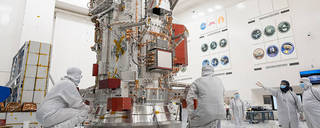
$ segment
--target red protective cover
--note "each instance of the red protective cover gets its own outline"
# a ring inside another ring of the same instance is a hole
[[[185,37],[183,41],[175,48],[175,53],[174,64],[177,65],[188,65],[188,59],[187,42],[187,38]],[[176,36],[182,34],[186,31],[186,27],[183,25],[177,24],[173,24],[173,29],[175,37]],[[179,41],[180,39],[181,38],[184,38],[182,37],[179,38],[177,39],[174,40],[175,43]]]
[[[132,106],[132,99],[128,97],[116,97],[112,98],[109,98],[108,100],[108,104],[107,108],[110,110],[115,111],[122,111],[131,110]]]
[[[110,78],[111,79],[101,80],[99,82],[99,89],[103,89],[110,88],[111,89],[120,88],[121,84],[121,80],[120,79]]]
[[[5,126],[6,124],[6,120],[4,119],[0,119],[0,126]]]
[[[198,100],[196,99],[194,99],[194,110],[196,110],[198,105]]]
[[[93,64],[92,76],[98,76],[98,64]]]
[[[187,108],[187,104],[186,99],[183,99],[182,102],[182,108]]]

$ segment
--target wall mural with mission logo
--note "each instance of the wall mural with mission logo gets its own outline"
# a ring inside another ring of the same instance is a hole
[[[252,58],[254,62],[254,67],[260,67],[264,65],[269,65],[273,63],[285,61],[290,60],[297,60],[296,48],[294,39],[294,35],[292,26],[291,13],[289,8],[286,9],[276,10],[273,12],[266,16],[264,15],[256,18],[250,19],[248,23],[249,27],[247,28],[252,28],[251,33],[247,36],[250,36],[252,40]]]
[[[229,47],[230,43],[228,39],[229,34],[228,30],[227,25],[226,11],[225,10],[214,13],[215,15],[210,16],[206,16],[204,21],[199,22],[200,33],[199,37],[201,43],[198,45],[201,45],[200,50],[202,61],[201,63],[203,65],[201,66],[210,65],[214,66],[216,71],[221,71],[230,70],[231,68],[230,48]]]

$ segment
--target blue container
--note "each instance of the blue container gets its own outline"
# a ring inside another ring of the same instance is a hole
[[[0,86],[0,102],[3,102],[4,101],[10,96],[11,92],[11,88],[9,87],[4,86]]]

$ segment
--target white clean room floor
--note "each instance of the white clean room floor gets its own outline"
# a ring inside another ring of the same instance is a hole
[[[243,122],[241,126],[236,127],[232,122],[233,121],[227,120],[222,120],[221,123],[221,128],[280,128],[278,122],[279,121],[273,120],[266,121],[263,123],[261,122],[257,124],[250,124],[247,122]],[[300,122],[299,127],[300,128],[309,128],[307,127],[305,122]],[[185,124],[183,122],[182,127],[183,128],[185,128]]]
[[[262,122],[257,124],[250,124],[247,122],[243,122],[241,126],[242,127],[237,127],[229,120],[223,120],[221,123],[221,128],[281,128],[278,125],[278,121],[265,121],[263,124]],[[300,122],[300,124],[299,128],[307,128],[306,123],[304,122]]]

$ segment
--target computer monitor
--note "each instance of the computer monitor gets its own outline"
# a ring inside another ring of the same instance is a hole
[[[316,70],[302,71],[300,72],[300,76],[301,78],[305,77],[309,78],[311,82],[313,85],[320,84],[320,69]]]

